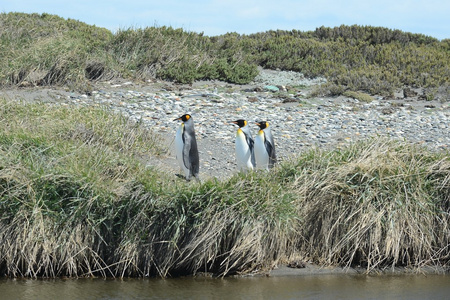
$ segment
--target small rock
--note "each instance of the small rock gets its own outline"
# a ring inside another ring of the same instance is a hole
[[[264,90],[272,92],[278,92],[279,90],[280,89],[276,86],[270,85],[266,85],[265,87],[264,85]]]
[[[258,97],[254,96],[249,96],[251,97],[247,97],[247,99],[248,101],[253,103],[258,102],[259,98],[258,100]]]
[[[302,261],[293,261],[288,264],[287,263],[287,267],[292,268],[306,268],[306,263]]]
[[[404,96],[405,98],[409,98],[416,97],[418,93],[413,90],[409,88],[405,88],[403,91]]]

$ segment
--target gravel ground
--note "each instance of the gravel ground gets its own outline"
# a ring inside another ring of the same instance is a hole
[[[155,165],[162,170],[173,173],[180,172],[175,159],[173,141],[179,123],[172,120],[186,113],[191,114],[195,123],[201,163],[200,176],[203,180],[210,177],[225,178],[237,172],[234,153],[234,140],[237,126],[229,122],[242,118],[249,121],[256,136],[258,126],[251,124],[257,121],[267,120],[271,124],[278,156],[280,161],[302,152],[311,147],[339,147],[359,139],[377,136],[385,136],[425,145],[434,150],[448,150],[450,146],[450,100],[444,96],[432,101],[419,100],[419,95],[405,98],[402,92],[396,94],[396,99],[384,99],[375,95],[372,102],[366,103],[348,97],[320,98],[307,98],[306,96],[314,85],[322,83],[324,79],[307,79],[301,73],[280,71],[261,70],[255,81],[247,85],[235,85],[214,81],[197,82],[191,85],[177,85],[167,82],[158,81],[143,83],[136,83],[120,81],[99,83],[93,86],[93,91],[88,94],[73,93],[60,89],[36,88],[13,89],[0,91],[0,97],[14,100],[39,101],[63,105],[102,106],[127,116],[162,134],[169,150],[167,156],[150,158],[149,165]]]

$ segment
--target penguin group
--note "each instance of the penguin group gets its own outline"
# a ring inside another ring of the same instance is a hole
[[[230,122],[239,126],[239,127],[236,133],[236,139],[235,146],[236,158],[239,171],[246,172],[256,169],[254,168],[268,170],[273,167],[276,161],[276,156],[274,140],[268,122],[264,121],[254,123],[260,128],[254,140],[252,136],[247,121],[242,119]]]
[[[245,173],[257,169],[268,170],[272,168],[276,162],[276,156],[274,139],[271,133],[269,122],[265,121],[260,121],[255,123],[259,128],[258,132],[255,139],[253,139],[249,125],[247,121],[243,119],[229,122],[238,126],[235,143],[235,152],[237,165],[239,171]],[[194,127],[194,123],[191,115],[186,114],[173,121],[183,121],[177,131],[175,139],[176,157],[181,169],[184,173],[184,177],[188,182],[193,177],[199,180],[199,157]]]

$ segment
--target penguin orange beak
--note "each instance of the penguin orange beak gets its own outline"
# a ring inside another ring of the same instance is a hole
[[[237,126],[238,122],[236,121],[232,121],[229,123],[236,124]]]
[[[260,126],[260,123],[258,122],[254,123],[258,126]]]
[[[172,121],[177,121],[182,119],[182,117],[180,117],[175,119]]]

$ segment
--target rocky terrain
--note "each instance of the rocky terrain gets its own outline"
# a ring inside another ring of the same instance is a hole
[[[152,158],[148,163],[168,172],[179,172],[173,149],[173,142],[178,123],[172,120],[188,112],[194,118],[201,161],[200,175],[203,180],[210,177],[225,178],[237,172],[234,153],[234,140],[237,126],[229,122],[242,118],[249,121],[256,135],[258,128],[253,122],[267,120],[271,125],[279,161],[285,160],[311,147],[340,147],[356,140],[371,137],[384,136],[425,145],[432,150],[448,150],[450,146],[450,100],[444,95],[432,101],[422,100],[420,96],[423,91],[407,89],[398,91],[392,99],[374,96],[372,102],[362,102],[355,99],[341,96],[332,98],[313,98],[307,97],[314,85],[322,83],[324,79],[306,79],[301,73],[278,71],[261,70],[260,75],[249,85],[232,85],[221,82],[197,82],[191,85],[177,85],[169,82],[155,81],[143,83],[116,81],[96,83],[88,93],[76,93],[62,89],[34,87],[12,89],[0,91],[0,97],[13,100],[49,102],[58,105],[101,106],[140,122],[163,136],[168,150],[167,155]]]

